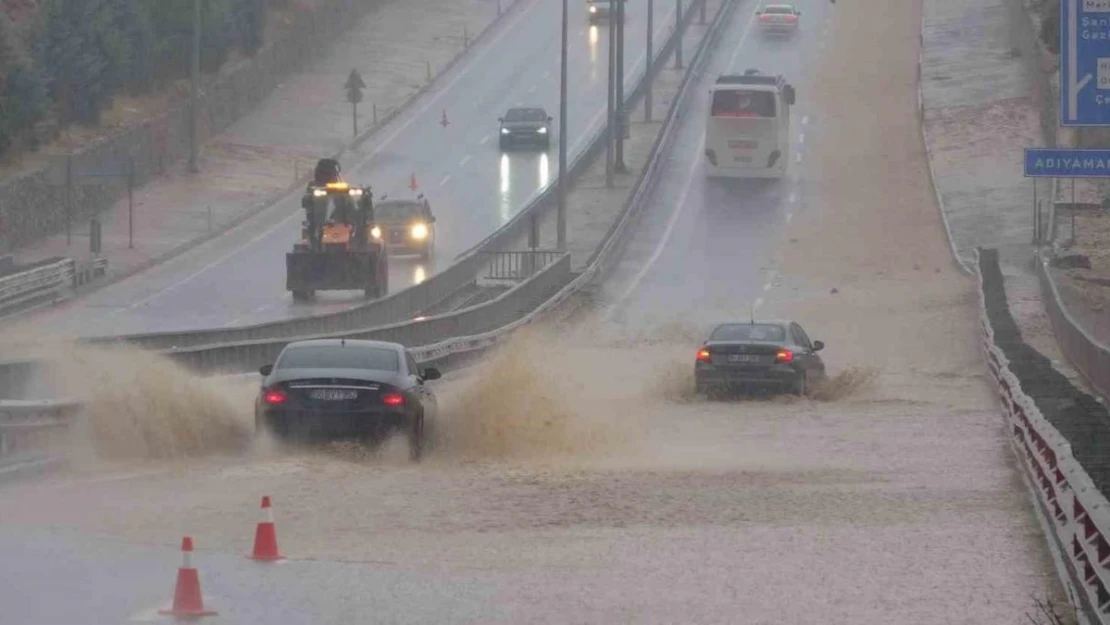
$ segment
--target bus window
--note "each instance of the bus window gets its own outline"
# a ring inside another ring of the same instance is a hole
[[[711,112],[712,117],[751,117],[772,118],[776,117],[776,110],[774,93],[761,91],[718,90],[714,93]]]

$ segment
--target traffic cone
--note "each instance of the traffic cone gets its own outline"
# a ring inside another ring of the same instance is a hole
[[[418,187],[416,177],[414,172],[411,176],[409,186],[410,189],[415,191]]]
[[[262,496],[261,505],[265,519],[257,524],[253,553],[250,558],[256,560],[271,561],[285,559],[278,550],[271,500],[269,496]]]
[[[444,128],[445,127],[449,125],[449,123],[446,111],[444,108],[442,115],[441,124]]]
[[[205,609],[203,602],[197,569],[191,567],[191,554],[193,550],[193,543],[191,537],[185,536],[182,541],[183,563],[178,572],[175,589],[172,608],[168,610],[160,610],[159,614],[183,617],[199,617],[217,615],[216,611]]]

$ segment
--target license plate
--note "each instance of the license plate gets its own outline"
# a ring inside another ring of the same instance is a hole
[[[730,354],[728,357],[728,362],[739,363],[756,363],[760,362],[760,356],[756,355],[740,354]]]
[[[747,163],[752,163],[752,158],[747,156],[734,156],[734,162]]]
[[[731,140],[728,142],[730,149],[755,149],[759,146],[757,141],[743,140]]]
[[[352,390],[330,389],[317,389],[310,392],[310,397],[317,400],[336,401],[349,400],[356,399],[358,395],[357,391]]]

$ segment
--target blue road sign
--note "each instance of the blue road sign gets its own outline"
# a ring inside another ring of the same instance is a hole
[[[1110,126],[1110,0],[1060,0],[1060,83],[1061,87],[1060,122],[1062,126]]]
[[[1026,148],[1024,154],[1024,177],[1055,177],[1059,178],[1096,177],[1110,177],[1110,149],[1064,149]]]

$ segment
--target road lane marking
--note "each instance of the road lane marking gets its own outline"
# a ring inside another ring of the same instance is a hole
[[[460,162],[459,165],[460,167],[465,165],[471,158],[471,154],[467,154]],[[486,140],[488,140],[488,136],[487,135]]]
[[[484,145],[490,141],[490,136],[486,135],[478,142],[482,145]]]
[[[791,203],[795,202],[797,198],[796,192],[792,191],[791,191],[787,199],[788,202]]]
[[[439,182],[439,186],[443,186],[450,180],[451,176],[447,175]]]
[[[644,278],[661,255],[666,247],[680,218],[686,209],[686,201],[693,183],[696,171],[701,163],[700,155],[704,153],[705,142],[704,133],[694,153],[695,157],[691,159],[691,164],[687,171],[685,181],[674,211],[669,220],[662,236],[651,256],[635,276],[628,287],[609,310],[609,316],[616,312],[638,287]],[[729,62],[730,68],[739,51],[747,39],[755,22],[755,13],[753,12],[748,19],[748,23],[742,32],[738,43]]]
[[[786,214],[786,222],[789,223],[791,222],[793,217],[793,213],[792,212]]]

